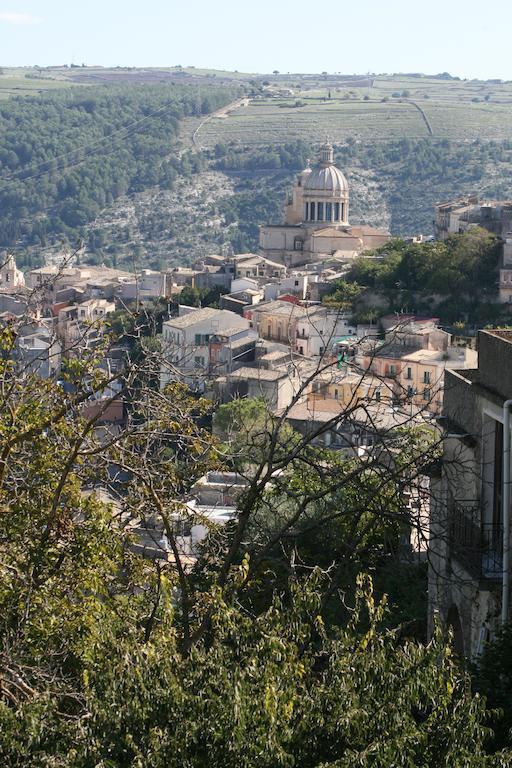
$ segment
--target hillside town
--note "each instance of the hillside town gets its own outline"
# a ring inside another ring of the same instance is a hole
[[[364,256],[377,262],[392,237],[386,230],[349,222],[349,184],[334,162],[333,146],[325,142],[316,161],[300,172],[284,204],[283,223],[261,226],[259,252],[204,256],[186,267],[129,271],[87,264],[80,249],[42,267],[19,270],[13,253],[3,253],[0,266],[0,323],[13,333],[9,354],[18,376],[54,383],[72,398],[84,383],[73,380],[74,365],[88,360],[91,383],[97,371],[103,378],[80,403],[77,412],[97,441],[92,457],[126,430],[137,429],[156,416],[132,399],[137,383],[126,386],[126,374],[137,355],[158,360],[147,395],[169,403],[183,386],[192,403],[211,403],[209,435],[224,451],[224,462],[209,466],[172,499],[169,516],[127,510],[125,486],[137,475],[121,453],[110,461],[105,475],[82,491],[86,499],[95,493],[124,525],[128,551],[161,568],[166,564],[176,569],[181,596],[211,539],[220,536],[240,519],[257,480],[261,499],[278,498],[277,510],[286,509],[285,488],[298,482],[286,475],[294,460],[260,457],[256,437],[243,461],[235,455],[242,428],[235,418],[245,405],[254,409],[254,424],[271,423],[269,434],[312,454],[308,462],[330,472],[342,461],[365,482],[366,472],[396,483],[394,503],[403,511],[394,562],[428,571],[428,638],[435,636],[437,623],[451,633],[459,656],[475,660],[510,618],[510,460],[512,385],[512,331],[479,327],[466,334],[442,323],[434,304],[430,314],[405,306],[386,312],[378,296],[366,291],[375,311],[371,320],[358,319],[349,303],[332,299],[351,266]],[[512,305],[512,203],[467,197],[435,206],[435,239],[442,241],[479,227],[495,235],[500,246],[495,304]],[[410,471],[404,468],[403,446],[411,439],[429,458]],[[297,555],[283,547],[293,572]],[[214,298],[205,306],[200,305],[209,290]],[[164,440],[155,452],[169,450]]]

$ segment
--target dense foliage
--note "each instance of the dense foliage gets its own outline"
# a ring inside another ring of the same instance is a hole
[[[512,683],[512,625],[508,624],[500,630],[496,638],[485,646],[482,655],[473,666],[474,680],[474,688],[487,698],[490,707],[501,711],[502,715],[494,725],[495,736],[494,743],[499,746],[509,745],[512,732],[512,702],[510,694]]]
[[[490,319],[501,308],[494,306],[496,301],[500,246],[495,236],[480,228],[474,228],[463,235],[455,235],[444,241],[414,243],[401,240],[394,240],[370,254],[359,259],[351,266],[345,280],[338,281],[331,294],[324,300],[351,304],[358,314],[364,315],[368,308],[368,294],[360,293],[362,287],[387,299],[389,311],[399,311],[405,307],[418,312],[438,313],[444,322],[454,322],[467,319],[475,321]]]
[[[248,544],[261,564],[258,536],[240,526],[227,546],[237,557],[209,551],[204,570],[183,571],[177,553],[157,565],[131,552],[130,519],[159,519],[175,547],[174,517],[183,506],[179,500],[208,469],[222,468],[221,451],[201,424],[211,407],[176,383],[163,393],[151,383],[160,360],[146,340],[146,325],[131,324],[140,344],[122,375],[122,387],[131,406],[126,428],[109,433],[98,427],[98,416],[87,410],[94,395],[105,397],[110,375],[98,367],[101,347],[66,362],[63,386],[17,368],[8,355],[16,338],[11,328],[2,333],[0,435],[0,764],[17,768],[158,768],[215,766],[229,768],[404,766],[504,766],[510,763],[510,754],[485,756],[487,714],[482,700],[471,694],[469,683],[440,634],[427,646],[404,641],[397,632],[384,629],[385,611],[374,599],[370,580],[359,577],[357,594],[342,606],[349,619],[336,628],[323,622],[325,594],[329,592],[336,572],[291,574],[258,611],[245,598],[249,581],[266,575],[252,566],[252,557],[238,556]],[[348,536],[351,513],[355,527],[382,514],[381,496],[393,495],[387,472],[382,493],[375,473],[366,495],[363,481],[372,464],[361,469],[311,448],[288,429],[272,437],[261,457],[261,475],[240,501],[239,518],[250,517],[260,499],[283,516],[319,501],[329,514],[343,506],[331,536]],[[228,435],[232,426],[254,420],[251,408],[225,414],[219,425]],[[99,485],[118,489],[117,508],[106,506],[93,492]],[[325,535],[309,545],[327,552]],[[383,521],[374,540],[388,527],[396,528],[396,521]],[[355,537],[364,544],[368,537],[366,525]],[[282,485],[268,488],[273,474]],[[403,433],[396,444],[407,445],[407,436]],[[241,459],[249,444],[240,444]],[[265,429],[280,425],[275,418]],[[121,322],[122,335],[131,330]]]
[[[311,156],[311,146],[302,140],[283,144],[249,151],[240,151],[240,148],[224,144],[217,144],[214,151],[216,160],[215,167],[221,170],[233,171],[248,170],[273,170],[282,168],[296,170],[302,170]]]
[[[187,175],[202,167],[203,159],[189,152],[179,156],[173,152],[181,117],[208,113],[230,101],[238,92],[236,88],[172,86],[143,86],[76,88],[39,97],[9,100],[1,103],[0,112],[0,246],[12,246],[23,236],[28,243],[44,243],[49,235],[76,237],[83,234],[83,228],[107,205],[122,195],[158,185],[170,189],[178,175]]]
[[[197,307],[218,307],[219,299],[223,292],[221,288],[214,286],[210,288],[205,287],[199,288],[186,285],[182,290],[175,300],[176,305],[180,304]]]

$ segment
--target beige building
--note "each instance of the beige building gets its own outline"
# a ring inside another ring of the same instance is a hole
[[[435,213],[434,226],[436,238],[443,240],[454,234],[461,234],[467,231],[472,227],[478,226],[488,230],[503,239],[512,231],[512,200],[481,200],[475,195],[444,203],[440,203],[435,206]]]
[[[295,347],[297,335],[297,325],[299,320],[307,315],[307,310],[295,303],[282,300],[277,300],[266,302],[261,302],[244,310],[244,315],[248,320],[251,328],[255,330],[261,338],[271,341],[275,341]]]
[[[79,304],[70,305],[59,308],[57,316],[57,333],[65,354],[78,354],[85,349],[93,347],[102,337],[106,329],[106,317],[115,311],[115,303],[102,299],[91,299]]]
[[[272,260],[291,266],[317,261],[336,255],[341,259],[351,260],[364,251],[378,247],[389,241],[389,233],[366,226],[350,226],[349,221],[349,189],[347,179],[334,163],[333,146],[327,143],[321,147],[319,162],[314,168],[307,167],[299,174],[284,210],[284,223],[280,225],[265,225],[260,228],[260,249],[263,255]]]
[[[279,413],[289,406],[301,388],[301,379],[294,370],[281,366],[274,369],[268,369],[260,367],[243,367],[224,377],[217,378],[215,385],[217,399],[222,402],[229,402],[234,399],[241,398],[262,398],[266,403],[269,409],[275,413]]]
[[[0,254],[0,291],[8,291],[25,286],[25,279],[22,271],[17,268],[16,263],[12,255],[8,254]]]
[[[433,413],[439,413],[442,407],[444,386],[444,374],[447,369],[462,369],[474,367],[477,362],[477,354],[475,350],[451,345],[451,335],[436,326],[428,320],[423,323],[412,321],[397,325],[386,332],[384,342],[367,344],[358,357],[362,369],[372,371],[377,378],[381,380],[390,394],[398,401],[405,401]]]
[[[318,401],[334,401],[344,408],[354,408],[363,401],[369,401],[375,399],[375,393],[381,389],[381,381],[367,374],[363,375],[352,370],[344,364],[340,369],[336,368],[319,373],[314,379],[307,397],[309,404]]]
[[[463,369],[476,367],[477,361],[477,352],[471,348],[449,347],[444,353],[436,350],[421,349],[404,355],[399,362],[400,372],[396,379],[400,394],[419,407],[426,407],[430,412],[439,413],[442,407],[443,399],[445,370],[450,369]]]
[[[191,389],[202,392],[204,391],[206,380],[210,373],[210,338],[229,332],[230,336],[235,331],[243,331],[249,328],[249,321],[231,311],[212,308],[196,308],[180,305],[178,317],[171,318],[163,323],[162,334],[163,355],[160,376],[160,388],[162,389],[171,381],[181,381],[187,384]]]

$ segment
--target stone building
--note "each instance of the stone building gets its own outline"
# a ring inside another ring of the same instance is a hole
[[[334,255],[347,260],[353,259],[360,253],[380,246],[389,240],[389,233],[367,226],[350,226],[349,221],[349,187],[345,176],[334,163],[333,146],[326,142],[321,148],[319,162],[314,168],[308,167],[299,174],[290,196],[285,204],[284,213],[284,223],[279,225],[265,225],[260,228],[260,251],[266,258],[291,266],[318,261]]]
[[[469,347],[460,347],[453,344],[451,334],[437,327],[435,318],[423,319],[416,318],[399,322],[386,330],[384,341],[367,341],[358,351],[357,358],[362,370],[370,371],[383,382],[382,392],[389,395],[396,401],[406,402],[432,413],[438,413],[442,410],[445,372],[450,369],[465,369],[475,367],[477,360],[477,352]]]
[[[4,254],[0,254],[0,291],[7,291],[25,286],[25,279],[22,271],[18,269],[14,257],[10,254]]]
[[[203,392],[210,367],[210,339],[214,336],[220,336],[229,332],[229,337],[233,341],[239,337],[234,335],[235,331],[243,331],[249,328],[248,320],[230,311],[211,308],[199,309],[180,305],[179,316],[163,322],[162,333],[163,355],[160,376],[160,386],[162,390],[170,381],[182,381],[195,391]],[[224,365],[230,361],[223,357],[221,361]]]
[[[435,207],[434,230],[437,239],[444,240],[454,234],[461,234],[476,226],[484,228],[503,239],[512,231],[512,201],[508,200],[495,201],[491,200],[479,200],[478,196],[471,196],[443,203],[438,203]]]
[[[486,641],[493,636],[502,621],[508,621],[509,571],[506,562],[510,538],[510,482],[506,479],[510,468],[510,406],[512,395],[512,331],[480,331],[478,335],[478,367],[470,370],[446,370],[443,414],[440,422],[444,425],[443,454],[438,471],[434,471],[431,481],[432,497],[430,527],[429,586],[429,615],[431,627],[436,614],[444,625],[453,628],[456,649],[462,654],[473,659],[480,654]]]

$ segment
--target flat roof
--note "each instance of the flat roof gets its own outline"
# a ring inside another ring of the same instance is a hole
[[[174,328],[183,329],[208,320],[212,320],[216,317],[223,316],[228,313],[233,316],[233,319],[238,316],[228,310],[221,310],[208,307],[206,308],[196,309],[180,317],[170,319],[164,322],[163,325],[167,325]],[[243,318],[240,317],[240,324],[241,328],[244,328]]]
[[[302,316],[306,313],[306,309],[292,302],[278,300],[266,302],[261,302],[252,306],[253,312],[258,312],[271,314],[288,315],[294,314],[297,316]]]
[[[243,367],[228,375],[228,378],[246,379],[262,381],[276,381],[289,375],[288,371],[282,370],[270,370],[262,368],[257,368]]]

